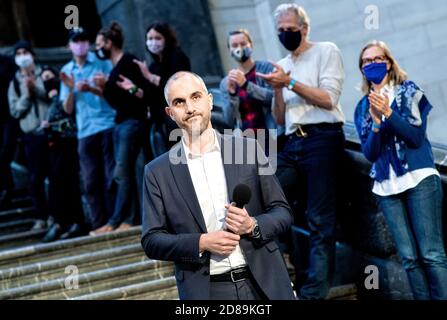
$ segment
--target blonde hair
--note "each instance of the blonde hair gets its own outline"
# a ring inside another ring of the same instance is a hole
[[[362,74],[363,79],[361,89],[364,94],[368,94],[372,86],[371,82],[367,80],[363,73],[362,66],[363,66],[363,62],[362,58],[365,51],[372,47],[378,47],[382,49],[386,58],[390,63],[390,69],[388,73],[388,82],[394,82],[395,85],[400,85],[403,81],[407,80],[407,73],[400,67],[395,59],[391,54],[389,47],[387,46],[385,42],[377,40],[372,40],[365,45],[361,51],[359,57],[359,68]]]
[[[297,17],[299,25],[303,25],[307,26],[308,30],[308,36],[310,33],[310,19],[303,7],[300,6],[295,3],[284,3],[286,4],[281,4],[275,9],[274,14],[275,22],[277,26],[279,19],[279,18],[285,14],[290,12],[294,13]]]
[[[231,36],[235,35],[242,34],[246,37],[249,43],[253,46],[253,43],[249,32],[247,29],[239,28],[241,29],[234,30],[229,32],[227,39],[227,46],[230,47],[230,40]]]

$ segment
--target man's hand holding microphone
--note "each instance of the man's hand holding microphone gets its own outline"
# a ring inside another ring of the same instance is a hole
[[[202,253],[205,251],[224,256],[229,256],[236,248],[239,243],[241,235],[248,234],[252,234],[255,227],[255,220],[251,218],[244,206],[248,203],[251,197],[251,192],[248,186],[240,184],[235,187],[233,194],[233,202],[225,206],[227,213],[225,220],[224,230],[215,231],[207,233],[201,235],[199,242],[199,252]]]

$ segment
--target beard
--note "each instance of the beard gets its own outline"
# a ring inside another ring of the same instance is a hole
[[[211,113],[209,113],[205,115],[201,113],[195,113],[193,114],[188,116],[183,119],[182,124],[180,127],[188,132],[188,134],[194,136],[192,137],[197,137],[201,135],[208,127],[210,122],[211,117]]]

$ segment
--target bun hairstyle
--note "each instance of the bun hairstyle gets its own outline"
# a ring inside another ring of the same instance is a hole
[[[145,36],[152,29],[153,29],[162,35],[165,39],[165,50],[168,49],[173,49],[177,47],[178,43],[177,38],[175,32],[170,26],[170,25],[164,22],[158,21],[156,21],[150,25],[146,30]]]
[[[124,41],[123,29],[122,28],[118,22],[114,21],[108,26],[101,29],[98,33],[98,35],[101,35],[105,38],[111,41],[116,48],[122,49]]]

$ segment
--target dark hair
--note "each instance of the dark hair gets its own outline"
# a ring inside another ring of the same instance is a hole
[[[87,32],[84,28],[80,27],[76,27],[78,28],[71,28],[68,34],[69,41],[75,42],[80,41],[89,41],[89,36]]]
[[[59,73],[54,67],[47,65],[43,65],[41,68],[42,72],[40,73],[46,72],[44,71],[49,71],[53,73],[56,78],[58,78],[59,74]]]
[[[156,21],[150,25],[146,30],[145,36],[147,37],[147,33],[152,29],[153,29],[159,33],[162,34],[165,39],[165,49],[172,49],[178,46],[178,43],[176,35],[174,30],[167,23],[159,21]]]
[[[253,44],[253,43],[250,35],[248,30],[246,29],[241,29],[243,28],[235,30],[234,31],[230,31],[227,38],[227,45],[229,48],[230,44],[230,40],[231,36],[239,34],[241,34],[245,35],[248,41],[252,46]]]
[[[35,56],[35,54],[32,47],[30,42],[25,40],[19,40],[19,41],[15,43],[14,48],[14,55],[16,55],[18,50],[20,49],[24,49],[28,52]]]
[[[114,46],[120,49],[122,49],[124,41],[124,37],[122,28],[119,24],[119,23],[114,21],[107,27],[102,28],[98,33],[98,35],[102,35],[105,38],[111,40]]]

